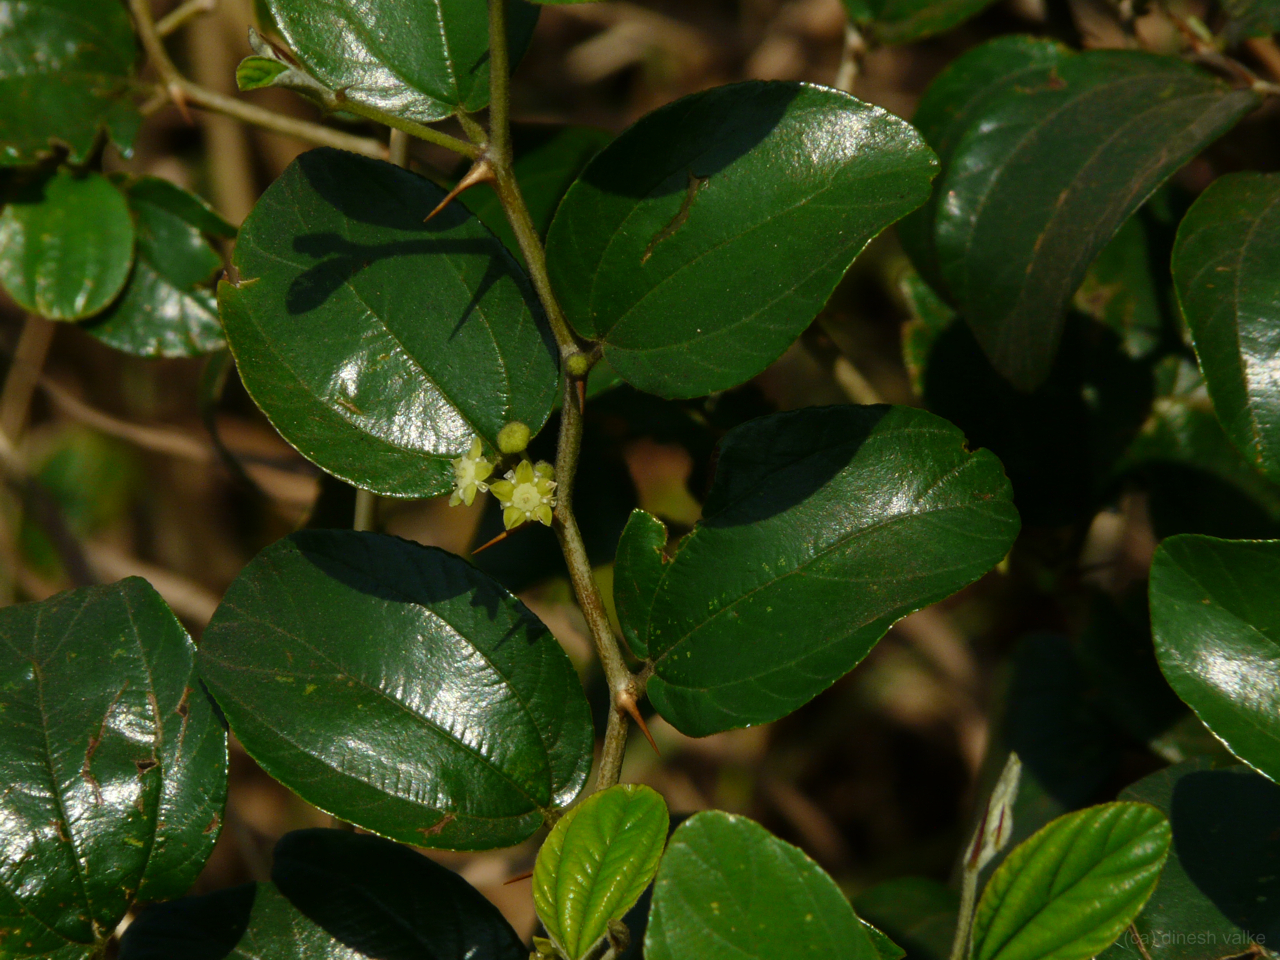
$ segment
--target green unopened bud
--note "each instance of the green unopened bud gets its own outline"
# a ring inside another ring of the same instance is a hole
[[[524,451],[527,447],[531,437],[530,428],[522,422],[514,421],[505,425],[499,432],[497,439],[498,448],[504,454],[516,454]]]
[[[569,376],[576,378],[581,378],[586,376],[590,370],[592,365],[592,361],[588,355],[583,353],[576,353],[569,356],[565,362],[565,369]]]

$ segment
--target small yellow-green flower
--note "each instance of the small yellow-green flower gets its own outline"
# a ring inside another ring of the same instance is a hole
[[[463,503],[469,506],[474,502],[477,491],[483,492],[490,488],[485,481],[492,474],[494,467],[483,455],[481,442],[477,437],[466,455],[452,461],[455,475],[455,487],[449,501],[451,507]]]
[[[526,460],[521,462],[514,471],[507,471],[506,479],[495,482],[489,486],[503,508],[504,527],[509,530],[526,522],[537,520],[547,526],[552,524],[552,508],[555,504],[554,490],[556,486],[552,464],[540,462],[535,465]]]

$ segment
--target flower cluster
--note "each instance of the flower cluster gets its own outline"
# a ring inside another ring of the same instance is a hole
[[[468,507],[473,503],[477,492],[483,492],[489,489],[489,485],[485,482],[492,473],[495,466],[483,456],[481,441],[477,438],[473,442],[467,455],[452,461],[455,477],[455,487],[449,502],[452,507],[464,502]]]
[[[535,465],[526,460],[521,462],[513,471],[507,471],[506,479],[493,482],[489,487],[502,505],[504,526],[509,530],[524,523],[536,520],[548,526],[552,524],[552,508],[555,504],[554,490],[556,486],[553,466],[542,460]]]

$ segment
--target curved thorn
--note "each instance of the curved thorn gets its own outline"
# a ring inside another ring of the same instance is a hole
[[[486,158],[482,157],[475,161],[469,170],[458,183],[427,216],[423,222],[429,221],[449,205],[461,193],[482,182],[495,182],[496,178],[491,166]]]
[[[661,757],[660,751],[641,714],[633,697],[624,693],[617,698],[617,706],[627,714],[637,725],[656,754]]]

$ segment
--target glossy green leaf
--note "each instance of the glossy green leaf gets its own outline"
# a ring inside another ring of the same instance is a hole
[[[197,356],[226,347],[214,294],[206,285],[222,267],[222,260],[202,234],[214,227],[220,236],[234,236],[236,231],[200,200],[166,180],[147,176],[129,185],[127,194],[137,227],[137,248],[133,271],[121,298],[82,327],[85,331],[116,349],[139,356],[166,357]]]
[[[454,555],[386,536],[346,531],[304,531],[283,539],[259,554],[232,584],[205,634],[199,654],[201,675],[242,744],[266,771],[316,806],[372,831],[420,846],[473,850],[516,844],[535,832],[551,808],[567,806],[582,788],[592,760],[593,734],[587,704],[569,660],[551,634],[523,605],[485,575]]]
[[[1280,537],[1280,488],[1253,469],[1223,431],[1202,388],[1157,399],[1144,428],[1115,466],[1115,475],[1139,484],[1147,492],[1153,527],[1158,539],[1180,533],[1201,533],[1224,538]]]
[[[1094,957],[1117,939],[1145,904],[1156,885],[1172,842],[1169,822],[1159,810],[1145,803],[1118,802],[1091,807],[1057,818],[1011,852],[989,880],[976,909],[971,942],[971,960],[1084,960]]]
[[[1257,95],[1248,90],[1236,90],[1202,70],[1169,57],[1133,51],[1097,50],[1065,57],[1042,79],[1009,87],[972,117],[938,182],[934,234],[940,272],[948,292],[997,369],[1020,389],[1031,390],[1049,375],[1062,331],[1067,307],[1091,263],[1123,223],[1164,180],[1257,105]]]
[[[959,907],[959,898],[955,891],[937,881],[919,877],[902,877],[880,883],[855,897],[852,904],[861,918],[875,925],[896,943],[901,944],[910,960],[947,960],[954,935]]]
[[[799,84],[748,82],[697,93],[647,115],[599,154],[565,195],[548,234],[548,267],[568,317],[580,335],[602,342],[605,357],[624,380],[644,390],[668,397],[688,397],[734,386],[765,369],[809,325],[857,254],[877,233],[924,201],[937,162],[909,124],[838,91]]]
[[[168,902],[145,911],[127,930],[121,942],[120,960],[311,960],[366,960],[367,955],[348,947],[290,904],[272,883],[251,883],[203,896]]]
[[[63,593],[45,601],[0,609],[0,762],[6,787],[0,805],[5,827],[0,836],[0,874],[6,894],[0,905],[0,945],[7,957],[88,957],[113,931],[134,901],[177,897],[192,884],[217,840],[226,788],[227,741],[194,677],[194,644],[164,602],[144,580],[133,578],[115,584]]]
[[[1123,791],[1120,799],[1150,803],[1170,818],[1174,841],[1158,886],[1131,929],[1101,955],[1104,960],[1220,960],[1248,953],[1255,944],[1263,947],[1280,941],[1280,915],[1274,905],[1280,898],[1280,787],[1242,766],[1219,769],[1204,761],[1191,761],[1154,773]]]
[[[945,597],[981,576],[1005,556],[1020,526],[999,461],[987,451],[968,453],[959,430],[929,413],[904,407],[845,406],[807,409],[754,420],[731,432],[721,444],[716,477],[699,523],[668,560],[660,553],[664,535],[655,519],[637,511],[622,537],[615,576],[615,603],[632,650],[655,661],[647,693],[661,714],[682,732],[696,736],[777,719],[793,711],[854,667],[897,619]]]
[[[497,908],[457,874],[402,845],[378,837],[328,829],[312,829],[287,833],[276,845],[271,880],[296,909],[360,956],[432,960],[527,960],[528,950]]]
[[[1280,572],[1280,541],[1227,541],[1192,534],[1165,539],[1155,554],[1150,579],[1151,620],[1157,655],[1163,672],[1170,685],[1215,735],[1237,756],[1273,780],[1280,780],[1280,613],[1276,601]]]
[[[713,811],[699,813],[684,822],[673,834],[658,871],[644,949],[645,960],[776,960],[780,958],[835,960],[878,960],[878,953],[846,899],[832,879],[802,851],[772,836],[763,827],[743,817]]]
[[[882,44],[904,44],[947,31],[978,14],[990,4],[993,0],[845,0],[846,9],[854,23],[861,23],[874,40]]]
[[[620,920],[645,890],[657,869],[666,840],[669,823],[666,805],[659,793],[643,785],[622,784],[594,794],[560,819],[539,850],[533,877],[533,896],[536,910],[548,934],[568,960],[580,960],[607,934],[609,920]]]
[[[11,199],[0,214],[0,282],[19,305],[48,319],[73,320],[92,316],[107,307],[123,288],[129,275],[134,253],[135,231],[127,202],[111,182],[100,174],[77,175],[64,168],[30,193]]]
[[[957,57],[933,81],[922,96],[911,122],[940,159],[942,170],[946,171],[956,147],[970,127],[1011,89],[1042,82],[1059,62],[1071,55],[1070,50],[1057,42],[1025,36],[1015,35],[996,38]],[[934,227],[943,194],[936,187],[925,204],[899,222],[896,229],[905,250],[926,283],[941,295],[947,290],[938,265]]]
[[[421,123],[444,119],[461,109],[472,114],[488,104],[489,74],[487,5],[473,0],[435,0],[429,4],[413,0],[265,0],[274,27],[313,77],[348,102]],[[510,3],[507,31],[513,66],[528,43],[537,20],[538,8],[520,0]]]
[[[613,138],[608,132],[591,127],[530,125],[518,125],[512,130],[516,157],[513,168],[533,224],[540,237],[545,237],[561,199],[586,165]],[[495,191],[486,184],[462,194],[461,200],[508,248],[519,262],[524,262],[516,239]]]
[[[1218,179],[1200,196],[1180,225],[1173,255],[1174,279],[1180,305],[1189,327],[1214,408],[1228,435],[1252,464],[1280,482],[1280,386],[1274,373],[1280,361],[1280,176],[1238,172]]]
[[[267,190],[243,226],[234,257],[242,282],[219,286],[223,324],[246,388],[285,439],[325,470],[354,485],[386,495],[424,497],[448,491],[454,482],[450,460],[463,455],[477,435],[494,448],[499,429],[516,419],[537,431],[547,420],[559,382],[558,355],[526,280],[499,240],[457,203],[426,224],[422,222],[444,194],[430,182],[390,164],[324,148],[303,155]]]
[[[131,82],[138,51],[125,4],[112,0],[39,0],[35,2],[6,3],[0,22],[0,166],[28,164],[53,150],[55,144],[67,146],[72,163],[83,163],[92,149],[99,132],[105,128],[122,152],[128,155],[140,120],[131,100]]]

